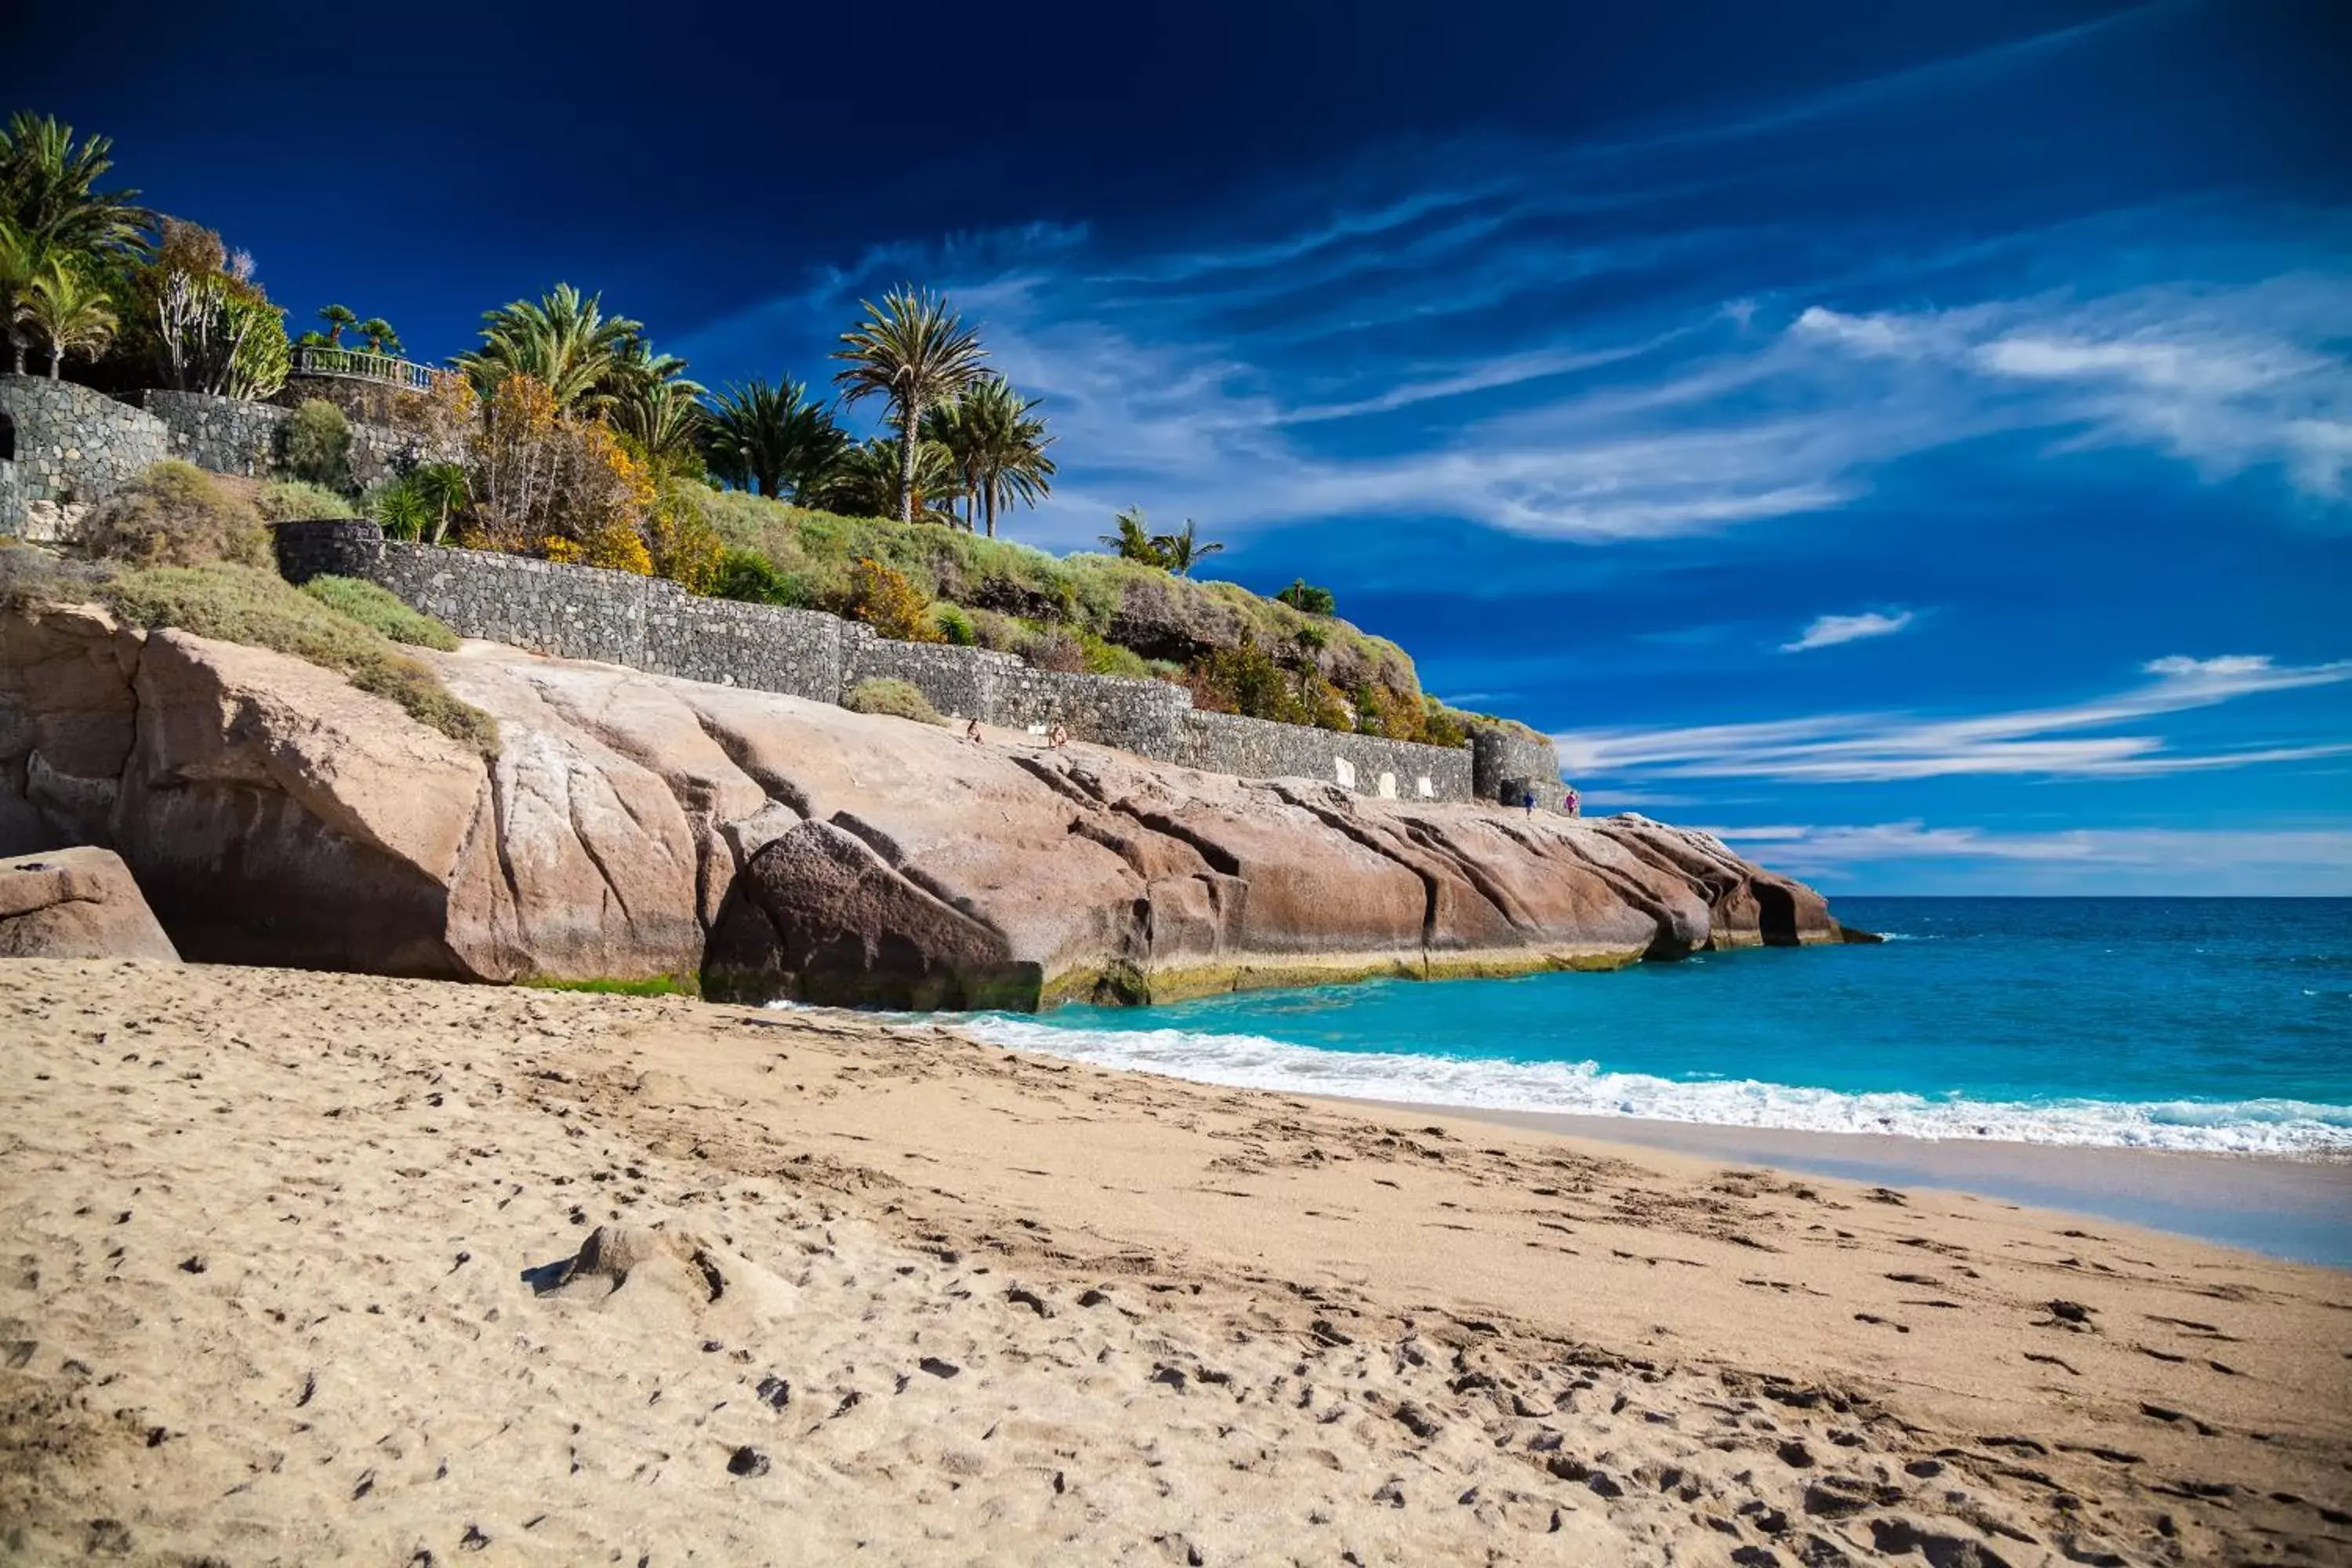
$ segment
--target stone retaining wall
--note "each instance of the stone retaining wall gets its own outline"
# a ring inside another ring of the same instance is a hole
[[[213,472],[256,478],[273,478],[282,468],[286,428],[294,416],[294,409],[275,404],[158,389],[142,394],[143,407],[160,420],[169,434],[171,454]],[[350,419],[349,466],[352,484],[360,490],[425,463],[461,460],[463,453],[435,449],[410,433],[392,426]]]
[[[880,639],[868,627],[818,612],[695,597],[669,581],[593,568],[385,540],[370,521],[289,522],[276,529],[279,568],[293,582],[325,573],[368,578],[459,632],[561,657],[602,660],[677,677],[836,702],[861,679],[906,679],[944,713],[1011,728],[1063,722],[1074,737],[1183,765],[1249,777],[1296,776],[1337,784],[1371,796],[1464,801],[1476,794],[1472,749],[1443,748],[1193,710],[1188,691],[1171,683],[1045,671],[993,650]]]
[[[0,489],[0,532],[19,532],[33,504],[50,501],[75,510],[113,492],[149,466],[170,455],[164,426],[146,413],[79,384],[0,372],[0,414],[11,426],[14,453],[8,483]]]
[[[1548,740],[1499,725],[1474,727],[1471,741],[1474,790],[1479,797],[1521,805],[1531,793],[1538,805],[1555,811],[1564,807],[1566,794],[1556,748]]]

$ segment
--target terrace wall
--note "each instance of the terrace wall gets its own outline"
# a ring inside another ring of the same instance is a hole
[[[1430,746],[1193,710],[1188,691],[1171,683],[1038,670],[1008,655],[973,647],[888,641],[863,626],[818,612],[695,597],[667,580],[517,557],[384,540],[373,523],[349,521],[284,523],[277,531],[279,568],[294,582],[324,573],[370,579],[460,633],[562,657],[608,661],[662,674],[835,702],[862,679],[905,679],[944,713],[1010,728],[1063,722],[1074,737],[1174,763],[1247,777],[1296,776],[1334,783],[1368,795],[1463,802],[1476,794],[1473,749]],[[1512,765],[1539,766],[1530,752]]]

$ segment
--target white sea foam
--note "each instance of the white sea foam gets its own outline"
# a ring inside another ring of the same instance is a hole
[[[1939,1100],[1905,1093],[1855,1093],[1750,1080],[1684,1081],[1641,1074],[1601,1071],[1595,1063],[1519,1062],[1387,1052],[1331,1051],[1258,1037],[1169,1029],[1076,1029],[988,1014],[958,1022],[969,1033],[1000,1046],[1232,1087],[1435,1105],[1639,1118],[1717,1125],[2056,1144],[2264,1153],[2352,1152],[2352,1107],[2289,1100],[2114,1102],[2084,1100],[2020,1102]]]

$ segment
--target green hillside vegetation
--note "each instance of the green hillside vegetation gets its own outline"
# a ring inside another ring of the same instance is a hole
[[[1333,616],[1310,614],[1230,583],[1194,580],[1144,563],[1097,552],[1062,555],[929,522],[851,518],[734,490],[698,488],[695,499],[729,552],[712,591],[727,596],[821,609],[862,619],[857,563],[869,560],[895,571],[931,610],[927,639],[969,644],[1013,653],[1044,668],[1177,681],[1191,687],[1202,707],[1455,745],[1475,718],[1423,699],[1412,661],[1401,647]]]

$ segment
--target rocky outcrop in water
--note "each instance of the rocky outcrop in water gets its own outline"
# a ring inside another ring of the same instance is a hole
[[[279,655],[171,632],[129,633],[93,609],[0,616],[0,851],[85,841],[118,848],[184,953],[194,958],[488,979],[698,976],[716,993],[910,1005],[1034,1007],[1073,997],[1132,1000],[1382,974],[1433,976],[1609,966],[1715,947],[1837,941],[1842,933],[1817,893],[1740,860],[1711,839],[1633,817],[1581,822],[1498,807],[1371,801],[1324,784],[1199,773],[1097,748],[967,743],[948,731],[816,703],[477,645],[433,659],[452,691],[498,718],[503,746],[492,763],[330,673]]]

